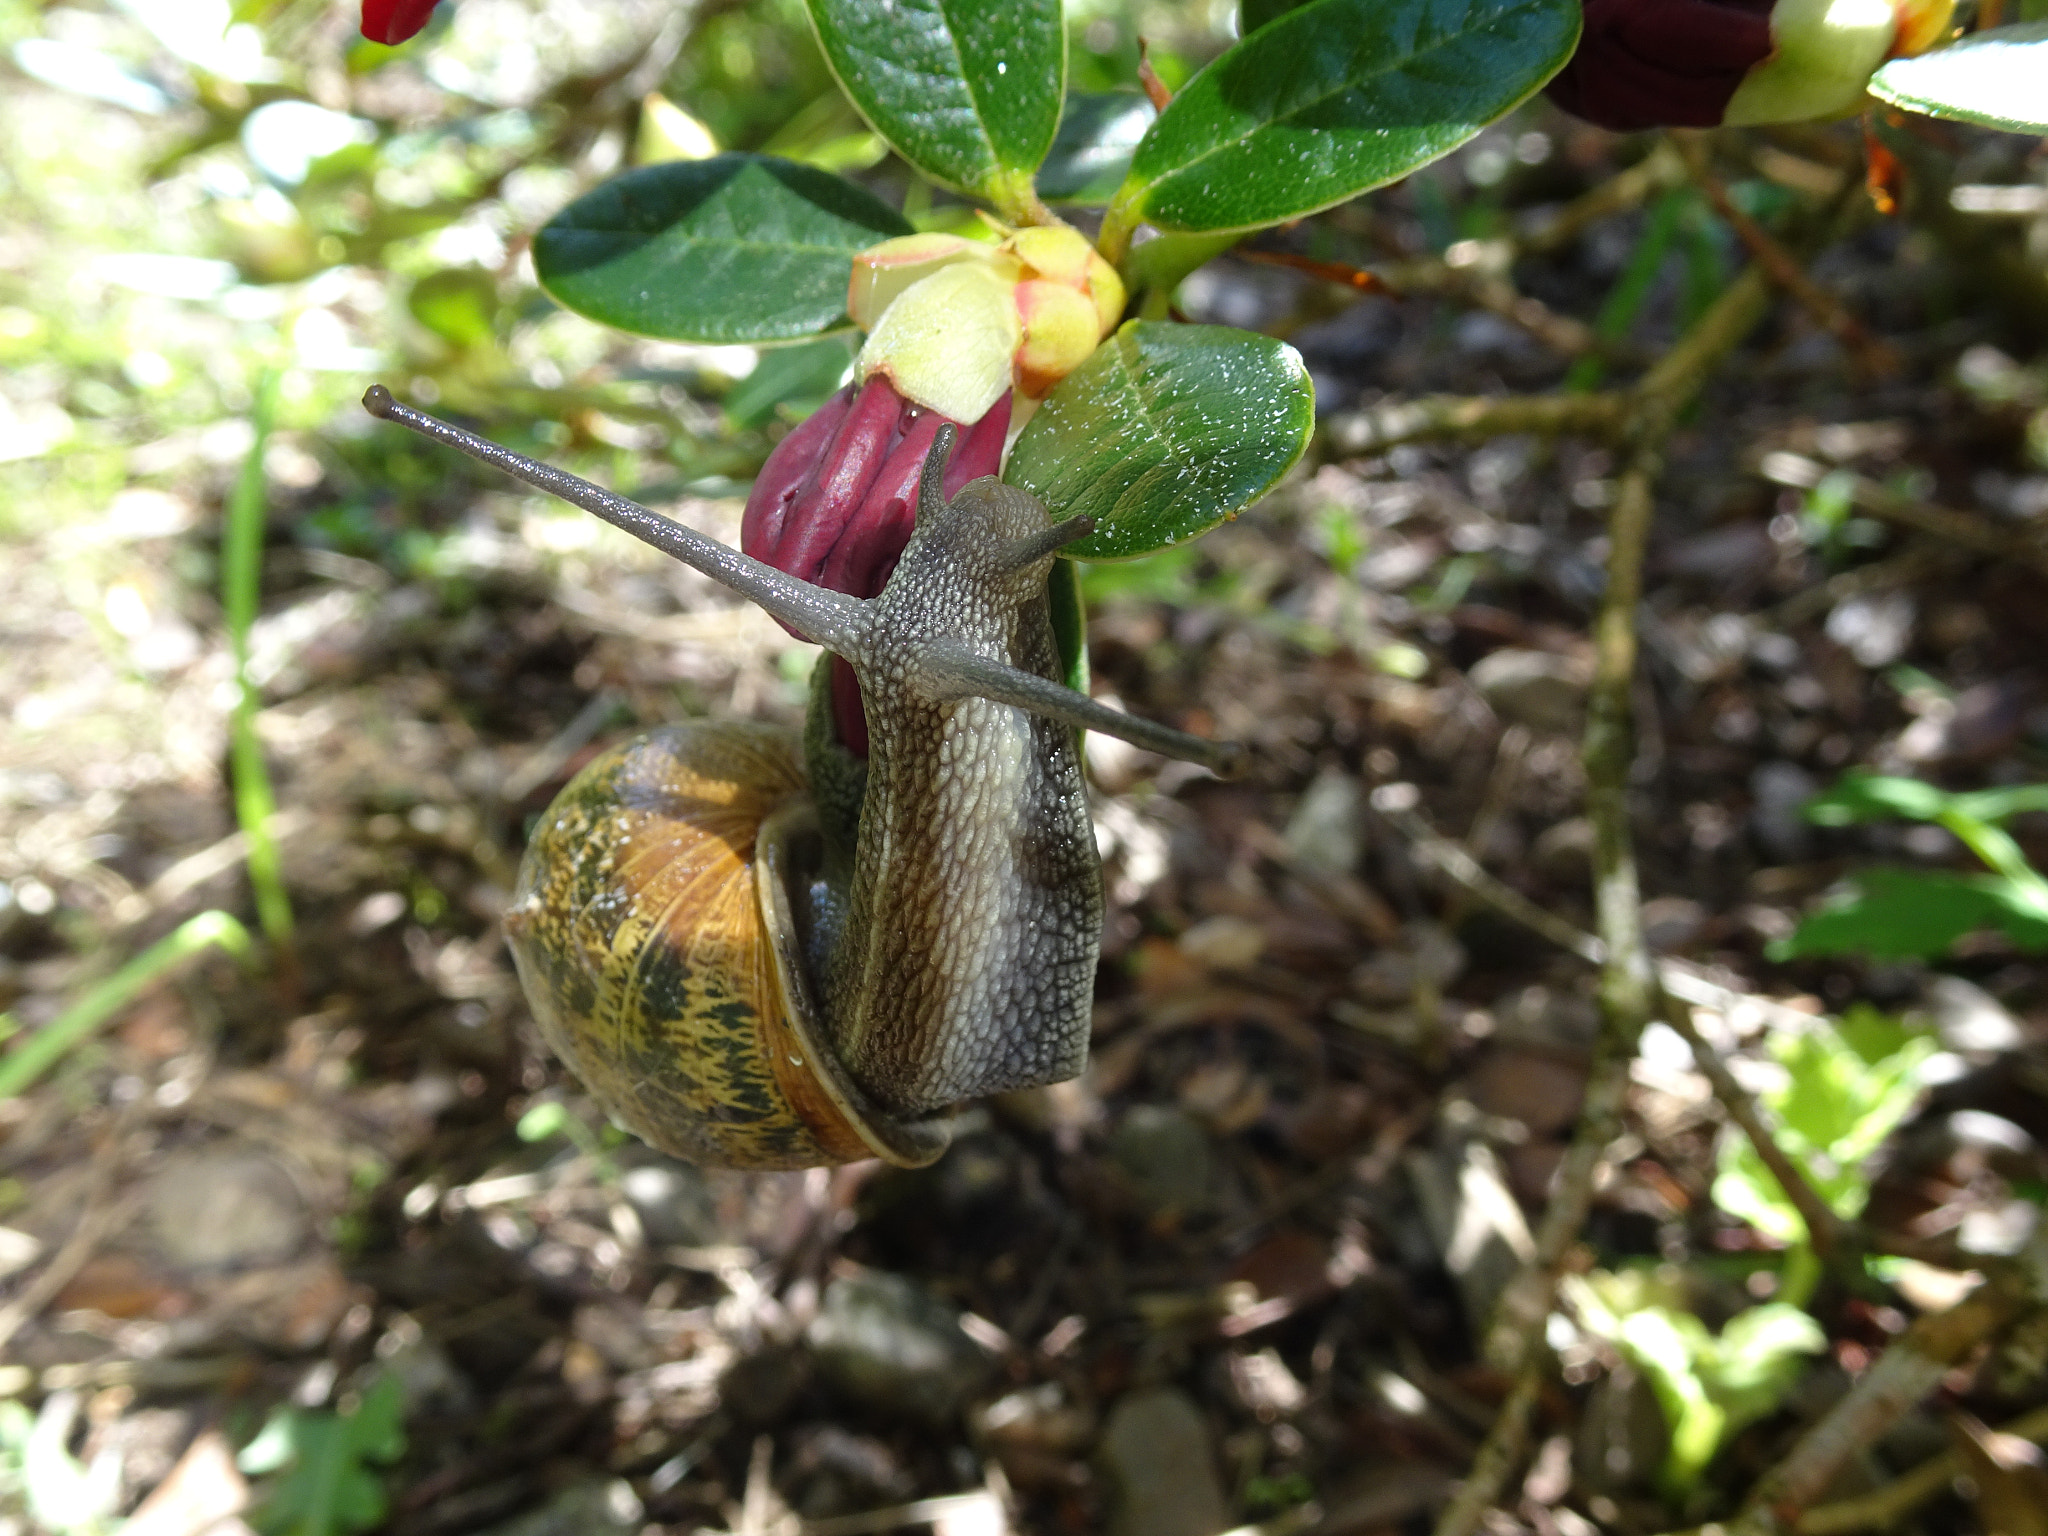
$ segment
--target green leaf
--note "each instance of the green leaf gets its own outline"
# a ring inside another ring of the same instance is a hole
[[[542,286],[557,302],[592,319],[636,334],[705,343],[755,343],[797,340],[843,328],[852,256],[859,250],[912,229],[900,214],[852,183],[814,168],[759,155],[727,154],[704,160],[668,162],[639,169],[602,184],[561,211],[534,236],[533,255]]]
[[[2023,812],[2048,812],[2048,784],[2036,784],[1963,793],[1951,797],[1952,809],[1958,814],[1980,822],[1995,825]]]
[[[427,275],[414,283],[407,297],[408,311],[423,325],[458,348],[486,344],[493,337],[498,306],[495,284],[490,275],[477,269],[453,268]]]
[[[1036,177],[1039,195],[1051,202],[1105,202],[1118,188],[1128,171],[1134,151],[1158,114],[1147,97],[1133,90],[1093,93],[1076,92],[1068,97],[1055,140]]]
[[[1527,98],[1568,59],[1579,32],[1577,0],[1314,0],[1260,28],[1200,72],[1173,98],[1139,148],[1114,216],[1125,224],[1144,219],[1163,229],[1187,231],[1248,229],[1307,214],[1404,176],[1456,147]]]
[[[1887,819],[1935,820],[1951,807],[1952,797],[1939,789],[1916,780],[1864,772],[1853,772],[1806,803],[1803,815],[1817,825],[1838,826]]]
[[[855,356],[845,337],[828,337],[809,343],[765,352],[751,373],[729,390],[722,403],[728,419],[737,427],[750,428],[761,424],[784,408],[792,419],[800,419],[812,413],[845,382]]]
[[[395,1462],[405,1453],[403,1388],[396,1375],[382,1375],[351,1409],[335,1412],[281,1408],[238,1458],[239,1469],[249,1474],[279,1473],[253,1517],[257,1528],[271,1536],[343,1536],[382,1524],[388,1511],[382,1478],[373,1467]]]
[[[1847,899],[1807,916],[1790,937],[1771,947],[1772,959],[1859,952],[1880,960],[1940,957],[1964,934],[1994,926],[2024,951],[2048,950],[2048,918],[2026,890],[2000,876],[1880,868],[1860,872],[1852,878],[1853,892]]]
[[[1086,611],[1078,565],[1069,558],[1055,559],[1048,581],[1049,615],[1061,663],[1062,679],[1069,687],[1084,693],[1088,692],[1089,662],[1086,646]]]
[[[1004,478],[1037,494],[1059,519],[1085,513],[1096,518],[1096,532],[1063,553],[1090,561],[1129,558],[1196,537],[1267,492],[1303,453],[1313,427],[1313,389],[1298,354],[1284,343],[1233,328],[1136,321],[1126,324],[1052,391],[1015,444]]]
[[[1894,59],[1882,66],[1870,83],[1871,93],[1891,105],[1920,113],[2020,133],[2048,134],[2048,22],[2038,21],[1983,31],[1954,45],[1915,57]]]
[[[808,9],[824,53],[841,86],[873,127],[913,166],[945,185],[991,200],[1007,214],[1029,204],[1030,177],[1052,144],[1059,122],[1066,75],[1066,42],[1059,0],[899,0],[883,6],[868,0],[808,0]]]
[[[1240,35],[1248,36],[1279,17],[1301,6],[1307,0],[1242,0],[1240,7]]]

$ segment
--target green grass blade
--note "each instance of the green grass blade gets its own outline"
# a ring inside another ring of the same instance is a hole
[[[253,441],[229,500],[223,551],[223,605],[237,678],[238,699],[230,720],[230,761],[236,817],[247,844],[246,861],[259,922],[268,939],[281,946],[290,943],[294,919],[282,879],[280,854],[271,828],[277,807],[254,724],[260,701],[248,674],[249,634],[258,613],[267,498],[263,462],[275,417],[279,388],[279,370],[270,368],[259,378],[252,409]]]
[[[0,1101],[22,1093],[55,1063],[156,980],[202,950],[216,945],[240,956],[248,954],[252,939],[241,923],[224,911],[210,910],[197,915],[91,988],[53,1021],[0,1060]]]

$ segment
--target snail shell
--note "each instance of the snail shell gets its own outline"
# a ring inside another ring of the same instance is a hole
[[[931,1162],[947,1144],[942,1124],[886,1116],[845,1074],[821,1022],[802,947],[823,849],[805,786],[802,741],[792,732],[740,720],[663,727],[616,747],[587,765],[552,804],[531,837],[506,925],[518,972],[546,1042],[627,1128],[661,1150],[699,1163],[760,1169],[798,1168],[878,1156],[907,1167]]]

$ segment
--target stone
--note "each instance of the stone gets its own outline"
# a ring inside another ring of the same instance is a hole
[[[1804,805],[1818,792],[1820,785],[1805,769],[1790,761],[1776,760],[1759,764],[1750,777],[1751,800],[1750,827],[1760,849],[1775,861],[1790,863],[1802,861],[1809,856],[1814,833],[1802,814]]]
[[[1207,1133],[1193,1117],[1176,1107],[1140,1104],[1131,1107],[1118,1124],[1110,1142],[1110,1157],[1127,1180],[1132,1194],[1144,1211],[1154,1216],[1199,1214],[1213,1205],[1217,1175],[1215,1155]]]
[[[1978,1061],[2022,1047],[2026,1037],[2017,1019],[1992,995],[1962,977],[1941,974],[1929,980],[1924,993],[1926,1010],[1945,1048]]]
[[[689,1164],[650,1151],[621,1174],[618,1188],[638,1219],[648,1243],[653,1246],[709,1246],[722,1240],[716,1207],[702,1172]]]
[[[551,1495],[545,1504],[488,1529],[481,1536],[638,1536],[645,1512],[630,1484],[624,1480],[592,1477],[569,1483]]]
[[[1549,880],[1563,884],[1575,884],[1587,880],[1591,875],[1594,837],[1591,821],[1584,817],[1572,817],[1546,827],[1536,838],[1531,848],[1530,858],[1536,870]]]
[[[1282,835],[1292,857],[1303,867],[1325,874],[1349,874],[1356,870],[1365,853],[1366,791],[1358,779],[1333,767],[1321,770],[1301,797]]]
[[[805,1334],[820,1376],[844,1398],[931,1424],[944,1423],[957,1413],[987,1377],[991,1359],[961,1326],[958,1312],[907,1277],[874,1270],[833,1280]]]
[[[1539,732],[1577,736],[1583,729],[1585,697],[1590,681],[1589,667],[1573,658],[1550,652],[1504,647],[1489,654],[1469,670],[1468,680],[1501,719]]]
[[[150,1182],[145,1197],[150,1226],[159,1251],[174,1264],[188,1270],[226,1270],[276,1262],[296,1252],[309,1234],[310,1222],[305,1203],[291,1176],[271,1157],[247,1147],[227,1146],[173,1154]]]
[[[1404,1161],[1434,1246],[1457,1285],[1469,1325],[1476,1333],[1485,1327],[1505,1286],[1534,1253],[1534,1243],[1523,1212],[1509,1190],[1497,1159],[1484,1143],[1469,1140],[1461,1145],[1410,1152]]]
[[[1179,1389],[1167,1387],[1132,1391],[1119,1400],[1109,1417],[1099,1451],[1100,1463],[1115,1492],[1110,1529],[1114,1536],[1215,1536],[1231,1524],[1215,1466],[1208,1426],[1195,1402]]]

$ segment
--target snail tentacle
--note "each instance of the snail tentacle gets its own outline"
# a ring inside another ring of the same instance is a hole
[[[1241,743],[1211,741],[1112,708],[1059,683],[990,658],[952,641],[933,641],[920,650],[920,677],[933,698],[945,700],[979,697],[1015,706],[1042,717],[1124,740],[1167,757],[1194,762],[1225,778],[1241,777],[1248,764],[1248,751]]]
[[[866,632],[860,600],[814,585],[765,564],[639,504],[563,470],[509,450],[478,435],[396,401],[386,386],[372,385],[363,398],[365,410],[453,448],[577,506],[679,560],[753,602],[812,641],[843,654],[859,646]]]

